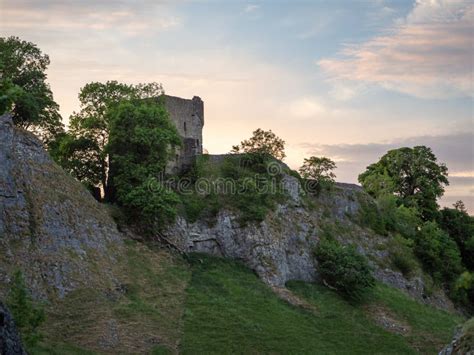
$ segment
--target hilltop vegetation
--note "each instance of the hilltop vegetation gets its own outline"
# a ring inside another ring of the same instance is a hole
[[[54,160],[83,185],[68,176],[45,154],[39,142],[25,131],[12,128],[9,120],[2,120],[2,187],[1,204],[2,242],[0,296],[10,295],[8,301],[30,353],[174,353],[315,353],[392,353],[435,353],[450,339],[452,330],[463,318],[412,300],[406,294],[380,283],[392,284],[429,303],[433,293],[448,294],[464,312],[474,312],[474,220],[459,201],[453,208],[440,209],[436,202],[449,182],[447,166],[439,162],[429,147],[400,148],[390,151],[358,176],[364,190],[335,184],[335,163],[328,157],[308,157],[297,173],[283,164],[285,141],[270,131],[259,129],[224,156],[198,156],[193,167],[179,176],[167,176],[166,166],[182,142],[159,97],[164,91],[157,83],[130,85],[113,82],[87,84],[80,92],[81,111],[72,115],[70,129],[64,132],[44,73],[50,60],[34,45],[12,38],[0,41],[1,52],[0,110],[12,113],[16,126],[38,132]],[[181,248],[161,234],[169,226],[186,227],[193,223],[195,240],[182,237]],[[199,254],[185,254],[195,246],[194,242],[210,253],[242,259],[246,264]],[[20,80],[18,72],[28,62],[35,63]],[[16,48],[24,48],[26,58],[15,58]],[[119,225],[115,224],[107,210],[112,211]],[[28,91],[31,83],[39,84],[35,90]],[[94,201],[84,185],[101,204]],[[13,66],[4,64],[13,57]]]

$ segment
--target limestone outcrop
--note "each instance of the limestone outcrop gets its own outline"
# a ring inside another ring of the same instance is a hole
[[[8,115],[0,116],[0,297],[7,290],[10,278],[14,271],[21,270],[29,288],[36,299],[47,299],[51,297],[63,297],[69,292],[81,286],[94,287],[94,284],[110,282],[115,278],[111,270],[123,242],[114,222],[105,209],[90,194],[81,184],[67,174],[52,161],[39,140],[30,133],[14,127],[11,119]]]
[[[0,118],[0,251],[0,298],[7,291],[10,278],[14,271],[21,270],[34,297],[46,300],[52,297],[62,298],[70,292],[80,287],[114,289],[120,282],[114,271],[117,260],[123,253],[123,237],[104,205],[99,204],[81,184],[67,174],[53,162],[38,139],[29,133],[14,127],[10,117],[5,115]],[[443,294],[426,295],[423,279],[418,275],[408,280],[388,265],[387,239],[354,222],[361,207],[359,197],[363,192],[357,185],[337,184],[335,190],[312,200],[309,205],[304,201],[298,179],[288,175],[282,180],[290,198],[258,224],[239,225],[237,214],[222,209],[212,224],[207,221],[188,222],[181,217],[167,230],[166,236],[182,250],[202,252],[241,260],[251,268],[269,285],[279,287],[293,279],[313,281],[318,279],[317,268],[313,255],[314,248],[328,228],[333,228],[331,233],[343,243],[356,244],[360,252],[367,255],[374,267],[376,278],[387,284],[402,289],[415,298],[442,308],[452,308],[451,304]]]
[[[359,197],[365,194],[359,186],[350,184],[337,184],[335,190],[311,200],[311,206],[303,203],[298,180],[287,175],[283,180],[290,199],[287,204],[281,205],[261,223],[241,226],[237,215],[230,211],[222,210],[213,222],[205,221],[188,222],[181,217],[168,231],[167,235],[179,248],[188,252],[200,252],[240,260],[255,271],[263,281],[273,287],[283,287],[288,280],[318,281],[317,265],[313,253],[322,235],[328,231],[343,244],[355,244],[359,252],[367,256],[374,269],[374,275],[379,281],[402,290],[418,300],[440,308],[453,310],[453,304],[442,291],[427,294],[423,279],[419,274],[408,279],[390,266],[388,246],[389,238],[377,235],[369,229],[360,226],[356,221],[361,206]]]

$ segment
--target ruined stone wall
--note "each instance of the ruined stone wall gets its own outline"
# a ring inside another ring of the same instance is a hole
[[[183,141],[183,147],[176,152],[176,156],[168,166],[168,172],[177,172],[188,165],[192,164],[193,159],[197,155],[202,154],[202,131],[204,123],[204,106],[203,102],[200,98],[195,96],[191,100],[167,95],[165,95],[165,106]]]

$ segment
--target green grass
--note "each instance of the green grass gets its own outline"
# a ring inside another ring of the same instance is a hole
[[[398,291],[382,286],[376,288],[369,305],[351,305],[330,290],[317,285],[300,282],[290,282],[289,287],[293,292],[312,304],[317,311],[310,311],[290,305],[280,299],[251,272],[241,264],[201,255],[193,255],[192,259],[192,277],[187,290],[187,297],[184,321],[184,335],[181,348],[182,353],[224,353],[263,353],[308,354],[313,353],[333,354],[337,353],[386,354],[433,353],[440,349],[439,345],[447,343],[451,337],[453,327],[460,319],[450,314],[438,311],[413,301]],[[378,325],[371,315],[372,306],[387,308],[387,312],[409,328],[409,332],[403,335],[391,333]]]
[[[326,311],[337,315],[337,323],[344,324],[344,320],[338,318],[352,319],[357,323],[360,316],[365,324],[368,318],[372,323],[376,323],[374,318],[370,316],[374,310],[380,310],[394,320],[408,329],[406,333],[398,337],[407,345],[421,353],[436,353],[450,341],[456,324],[462,322],[462,318],[417,302],[398,290],[379,283],[365,305],[352,306],[340,299],[337,294],[321,286],[300,282],[290,282],[288,287],[296,294],[311,302],[321,310],[321,315]],[[379,331],[367,337],[371,339]],[[383,336],[380,341],[385,342]],[[360,337],[365,337],[363,332]],[[341,329],[339,324],[338,329]]]
[[[414,347],[425,352],[426,350],[430,353],[436,353],[449,342],[452,337],[453,330],[457,324],[463,321],[463,319],[450,313],[435,309],[431,307],[421,305],[398,290],[384,285],[379,285],[374,296],[374,302],[381,304],[385,306],[401,319],[407,322],[411,327],[411,332],[405,337]]]
[[[462,322],[461,318],[420,304],[394,289],[379,284],[364,304],[352,305],[326,287],[302,282],[290,282],[287,286],[305,307],[292,306],[281,299],[250,270],[240,263],[198,254],[190,255],[190,265],[167,252],[151,249],[139,243],[129,242],[119,266],[124,290],[112,297],[107,290],[88,288],[75,291],[48,310],[48,317],[42,329],[45,336],[44,341],[29,353],[34,354],[67,354],[76,355],[100,353],[132,353],[167,354],[179,352],[186,354],[227,354],[231,353],[260,354],[386,354],[435,353],[450,341],[455,325]],[[106,333],[111,319],[117,324],[118,342],[115,347],[106,349],[99,345]],[[381,313],[406,328],[406,332],[400,333],[388,332],[377,320]]]
[[[135,353],[162,354],[175,352],[181,336],[181,321],[184,308],[185,290],[190,275],[188,266],[182,259],[162,250],[156,250],[137,242],[129,241],[120,256],[114,272],[120,282],[120,289],[81,288],[69,293],[63,300],[57,300],[47,308],[46,321],[41,328],[44,339],[39,346],[28,350],[32,354],[67,354],[118,353],[122,354]],[[104,338],[111,345],[103,346]]]

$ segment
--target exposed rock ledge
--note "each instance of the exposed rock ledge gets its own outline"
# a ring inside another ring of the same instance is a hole
[[[123,243],[115,224],[103,206],[99,205],[85,188],[53,162],[38,139],[30,133],[14,127],[11,119],[8,115],[0,116],[0,298],[7,289],[10,277],[15,270],[21,270],[32,293],[35,298],[48,299],[52,297],[62,298],[69,292],[79,287],[92,287],[115,280],[112,269]]]
[[[34,298],[62,297],[80,287],[114,288],[119,282],[114,270],[118,259],[123,253],[123,238],[105,208],[95,201],[85,188],[56,165],[44,150],[40,142],[30,133],[14,128],[10,116],[0,116],[0,258],[0,298],[8,288],[9,277],[17,269],[21,269]],[[202,252],[241,260],[251,268],[267,283],[275,287],[281,287],[289,280],[296,279],[310,281],[318,279],[317,268],[312,253],[321,235],[324,224],[328,222],[344,226],[345,232],[336,236],[343,242],[356,243],[362,253],[367,254],[374,264],[376,277],[381,281],[403,290],[419,300],[444,308],[453,308],[451,304],[443,294],[425,295],[422,278],[407,280],[399,273],[388,268],[380,267],[388,256],[378,244],[386,243],[387,238],[380,237],[352,222],[350,217],[356,215],[360,207],[357,196],[361,193],[359,186],[338,183],[336,192],[315,200],[315,208],[304,207],[300,198],[300,185],[294,177],[287,176],[284,183],[292,199],[289,203],[280,206],[261,223],[241,227],[234,213],[221,210],[213,226],[205,222],[188,223],[180,217],[167,234],[170,239],[184,250]]]
[[[286,187],[292,197],[288,204],[280,205],[275,212],[269,214],[262,223],[240,226],[236,215],[228,211],[221,211],[213,224],[201,220],[191,224],[181,217],[167,232],[168,237],[182,249],[188,252],[201,252],[241,260],[258,274],[264,282],[273,287],[283,287],[288,280],[301,280],[310,282],[318,279],[317,266],[313,256],[313,252],[327,223],[343,226],[343,230],[336,233],[335,237],[343,243],[353,243],[357,245],[360,252],[368,256],[374,268],[374,275],[379,281],[402,290],[416,299],[443,309],[454,310],[453,305],[443,292],[426,295],[423,278],[417,276],[407,280],[401,273],[380,265],[388,265],[389,252],[380,247],[388,242],[388,238],[375,235],[372,231],[362,228],[353,221],[360,208],[358,195],[363,193],[359,186],[350,184],[337,184],[336,191],[314,200],[314,208],[304,207],[298,193],[301,189],[297,179],[287,176]]]

